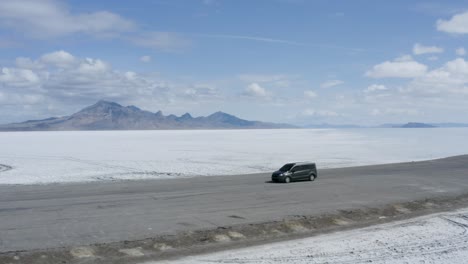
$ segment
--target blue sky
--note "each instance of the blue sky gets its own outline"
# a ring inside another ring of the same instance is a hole
[[[415,121],[428,122],[467,122],[468,74],[467,50],[468,20],[468,1],[384,1],[228,0],[159,0],[117,1],[1,0],[0,6],[0,123],[5,123],[70,114],[101,99],[105,99],[154,111],[161,110],[165,113],[204,115],[220,110],[248,119],[302,124],[329,123],[352,123],[366,125]]]

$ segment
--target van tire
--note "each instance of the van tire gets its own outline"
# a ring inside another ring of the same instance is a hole
[[[291,182],[291,178],[290,177],[286,177],[284,180],[284,183],[290,183]]]
[[[309,181],[314,181],[316,177],[314,174],[311,174],[309,177]]]

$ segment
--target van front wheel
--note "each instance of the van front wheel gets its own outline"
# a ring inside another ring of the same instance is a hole
[[[291,178],[290,177],[286,177],[284,180],[284,183],[290,183],[291,182]]]
[[[316,177],[314,176],[316,175],[312,174],[309,176],[309,181],[314,181]]]

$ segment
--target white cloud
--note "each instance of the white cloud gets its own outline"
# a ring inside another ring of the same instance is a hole
[[[110,69],[110,65],[101,60],[97,59],[87,58],[81,62],[78,67],[77,72],[86,75],[97,75],[108,72]]]
[[[423,64],[419,63],[415,61],[409,56],[405,56],[397,58],[393,61],[386,61],[382,63],[376,65],[370,70],[365,73],[366,77],[377,78],[412,78],[417,77],[423,75],[427,72],[427,66]]]
[[[319,110],[309,109],[305,109],[302,113],[303,116],[310,116],[327,117],[334,117],[339,116],[339,114],[333,111],[325,110]]]
[[[152,60],[151,56],[147,55],[143,55],[145,56],[140,57],[140,61],[143,62],[145,62],[146,63],[151,61]]]
[[[218,99],[222,96],[219,94],[219,90],[215,86],[207,84],[195,84],[193,85],[189,85],[191,86],[183,91],[182,90],[181,96],[187,97],[191,99],[196,99],[197,101],[204,100],[214,99]]]
[[[437,30],[442,31],[447,33],[460,34],[468,34],[468,11],[463,13],[457,14],[453,16],[449,20],[445,20],[441,19],[437,20],[436,25]]]
[[[402,56],[395,58],[394,61],[399,62],[413,61],[413,57],[410,55],[402,55]]]
[[[29,58],[25,57],[17,57],[15,61],[16,67],[24,69],[30,69],[32,70],[44,68],[46,66],[41,63],[37,61],[34,61]]]
[[[62,50],[54,52],[45,54],[40,58],[40,62],[47,64],[48,64],[61,68],[65,68],[69,67],[76,62],[75,57],[69,53]]]
[[[466,55],[466,50],[462,47],[456,49],[456,53],[458,56],[462,56]]]
[[[265,88],[261,87],[258,83],[250,83],[246,88],[244,92],[245,95],[255,97],[267,97],[268,95],[268,94]]]
[[[136,101],[142,104],[154,105],[155,102],[168,102],[171,96],[175,96],[178,92],[187,87],[179,87],[172,89],[173,85],[155,76],[146,76],[130,71],[120,72],[112,69],[111,65],[103,60],[91,58],[77,58],[68,53],[64,52],[60,54],[69,54],[65,57],[74,58],[74,62],[64,69],[59,63],[67,60],[47,60],[51,58],[63,58],[56,55],[61,53],[49,53],[36,60],[25,58],[17,59],[17,68],[4,68],[0,73],[0,91],[6,94],[9,104],[32,101],[47,98],[47,103],[56,102],[60,104],[74,105],[93,102],[102,98],[121,101]],[[40,61],[44,61],[50,63],[43,67],[29,67]],[[27,68],[19,68],[24,65]],[[53,54],[54,56],[47,56]]]
[[[431,56],[427,58],[427,60],[432,61],[436,61],[440,58],[436,56]]]
[[[310,90],[306,90],[305,92],[304,90],[304,96],[307,98],[311,98],[309,99],[317,97],[317,95],[314,91]]]
[[[320,85],[321,88],[329,88],[343,84],[344,82],[340,80],[330,80],[325,82]]]
[[[29,69],[8,68],[4,67],[0,74],[0,81],[4,86],[11,87],[26,87],[35,86],[40,83],[40,78],[36,73]]]
[[[366,92],[370,92],[383,91],[388,89],[383,85],[375,84],[371,84],[373,85],[368,86],[366,90],[364,91]]]
[[[398,108],[387,108],[382,110],[380,109],[374,109],[371,111],[371,115],[375,116],[384,115],[402,115],[406,116],[409,115],[413,116],[420,115],[420,111],[416,110],[417,109]]]
[[[444,49],[436,46],[424,46],[418,43],[415,43],[413,47],[413,54],[417,55],[435,53],[441,53],[445,50]]]
[[[135,80],[137,77],[138,76],[137,73],[130,71],[128,71],[124,73],[124,76],[129,80]]]
[[[431,71],[417,78],[410,83],[406,92],[417,92],[427,94],[468,94],[468,62],[461,58],[456,59],[448,62],[440,68]]]
[[[136,27],[133,22],[113,13],[106,11],[102,11],[87,13],[72,13],[67,6],[58,1],[52,0],[43,0],[39,1],[35,0],[2,0],[0,3],[0,26],[7,28],[12,28],[33,37],[43,38],[79,33],[98,35],[113,34],[132,30]]]

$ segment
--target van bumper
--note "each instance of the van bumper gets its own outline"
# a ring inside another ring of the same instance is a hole
[[[283,182],[285,178],[284,176],[274,175],[272,175],[271,180],[274,182]]]

